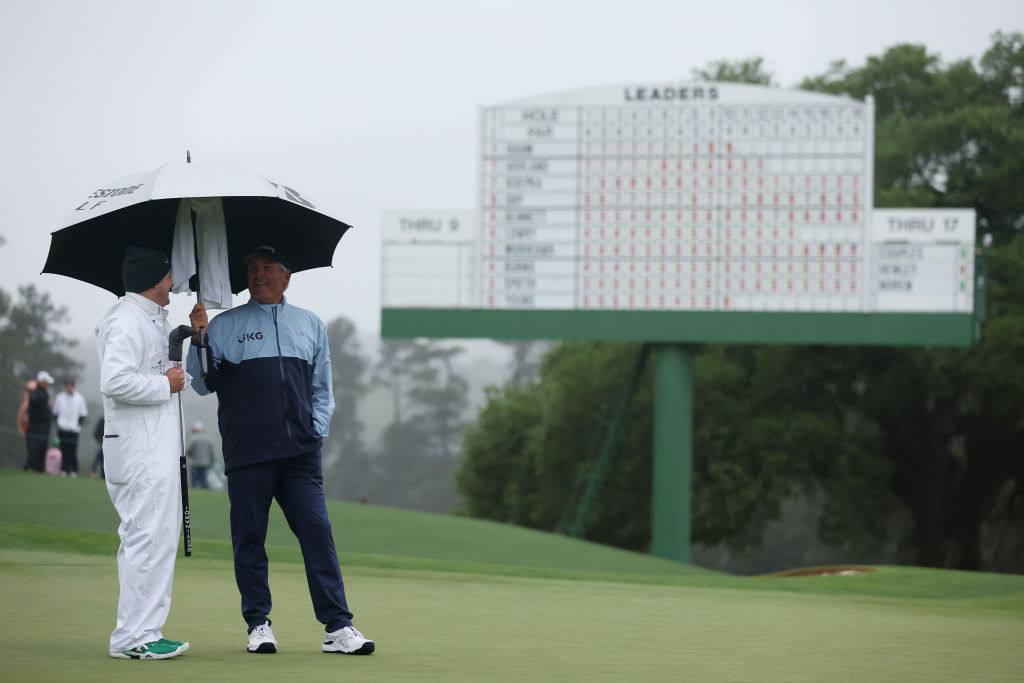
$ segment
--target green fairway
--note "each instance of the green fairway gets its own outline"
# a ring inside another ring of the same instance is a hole
[[[196,680],[311,681],[347,679],[375,681],[532,680],[865,681],[1014,681],[1024,679],[1024,577],[888,567],[848,576],[735,577],[513,527],[367,506],[331,504],[350,602],[359,628],[377,642],[378,652],[367,658],[320,654],[321,625],[314,620],[299,555],[282,519],[275,519],[270,580],[274,593],[273,628],[281,644],[278,655],[247,655],[226,536],[226,496],[212,492],[195,496],[199,518],[194,557],[178,559],[168,637],[191,641],[191,651],[176,660],[148,662],[113,660],[105,654],[116,607],[116,522],[101,483],[0,471],[0,635],[5,646],[1,674],[5,681],[68,680]]]

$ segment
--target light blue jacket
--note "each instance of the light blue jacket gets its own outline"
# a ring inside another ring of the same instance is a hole
[[[222,312],[210,321],[208,329],[208,376],[201,379],[197,349],[190,345],[187,362],[193,388],[201,395],[216,392],[218,397],[218,420],[223,442],[225,472],[241,466],[307,453],[320,448],[334,409],[331,363],[325,324],[313,312],[287,304],[286,298],[281,304],[263,305],[251,299],[247,304]]]

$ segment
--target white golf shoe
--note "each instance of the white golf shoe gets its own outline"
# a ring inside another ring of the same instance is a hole
[[[336,653],[360,655],[365,655],[373,653],[375,649],[375,645],[373,641],[366,638],[353,626],[347,626],[335,631],[325,633],[322,651],[328,653]]]
[[[270,627],[270,622],[267,621],[257,626],[249,633],[247,650],[251,653],[276,653],[277,649],[277,642]]]

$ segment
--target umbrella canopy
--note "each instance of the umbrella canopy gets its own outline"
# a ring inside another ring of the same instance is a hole
[[[227,162],[169,163],[154,170],[104,184],[79,202],[59,230],[52,233],[48,256],[42,272],[63,275],[99,286],[121,297],[125,292],[121,275],[121,266],[128,244],[158,249],[170,256],[176,250],[181,253],[182,226],[181,215],[188,216],[203,198],[216,198],[222,210],[224,231],[221,246],[226,246],[224,281],[229,281],[232,294],[247,288],[244,256],[256,247],[267,243],[278,249],[293,272],[331,265],[337,243],[350,226],[320,210],[293,188],[260,176],[242,166]],[[200,267],[199,278],[205,283],[210,275]],[[204,249],[201,231],[197,247]]]

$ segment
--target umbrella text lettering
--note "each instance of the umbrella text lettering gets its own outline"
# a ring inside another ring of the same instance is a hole
[[[311,209],[316,210],[312,203],[305,199],[296,191],[289,187],[277,184],[272,181],[267,181],[272,184],[284,190],[286,195],[289,200]]]
[[[143,184],[138,184],[119,188],[99,189],[87,197],[88,199],[112,197],[127,194],[131,194],[143,186]]]
[[[107,198],[115,197],[133,193],[144,185],[138,184],[116,188],[104,188],[98,189],[88,196],[87,199],[100,199],[100,201],[90,204],[87,200],[77,207],[75,211],[88,210],[93,209],[104,203]]]

